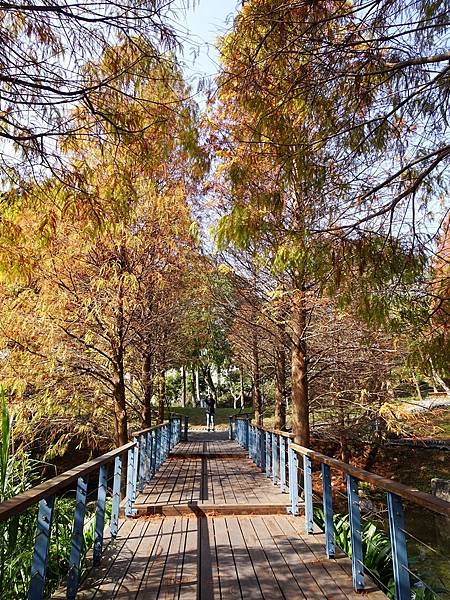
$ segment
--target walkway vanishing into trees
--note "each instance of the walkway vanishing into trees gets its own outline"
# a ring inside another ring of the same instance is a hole
[[[304,517],[288,515],[289,497],[254,465],[245,452],[235,441],[229,441],[224,433],[191,433],[189,441],[178,444],[158,473],[137,497],[134,507],[136,514],[134,518],[122,520],[116,540],[109,548],[102,568],[86,580],[78,597],[85,599],[140,599],[167,598],[227,600],[241,598],[254,599],[312,598],[355,599],[357,595],[352,588],[351,562],[342,555],[332,560],[326,559],[324,533],[316,531],[313,535],[306,536]],[[383,598],[382,593],[374,590],[368,590],[370,598]]]
[[[28,600],[42,600],[49,597],[48,562],[53,549],[59,546],[62,531],[53,517],[59,499],[74,493],[74,507],[70,551],[67,561],[67,581],[51,598],[73,600],[190,599],[194,600],[265,599],[356,599],[361,591],[372,600],[386,598],[380,588],[387,588],[368,556],[383,552],[388,572],[387,582],[395,591],[395,600],[412,600],[420,589],[430,591],[429,598],[440,598],[418,574],[410,570],[404,507],[411,506],[425,518],[450,517],[450,503],[293,443],[292,434],[258,427],[241,415],[230,418],[229,433],[188,432],[186,417],[172,414],[169,421],[133,434],[133,440],[121,447],[32,488],[0,504],[0,524],[15,526],[30,507],[38,506],[36,538],[23,542],[34,548],[28,586]],[[361,492],[370,488],[376,493],[379,502],[387,504],[389,539],[370,522],[368,531],[364,519]],[[86,528],[85,517],[88,504],[94,504],[93,549],[85,558]],[[349,512],[343,519],[347,524],[348,540],[335,539],[334,511]],[[369,536],[375,533],[389,542],[381,547]],[[338,547],[338,542],[351,549],[351,560]],[[111,497],[111,520],[107,522],[108,493]],[[339,490],[345,476],[347,495]],[[316,525],[322,519],[324,532]]]

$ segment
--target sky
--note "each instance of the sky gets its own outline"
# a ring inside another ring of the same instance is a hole
[[[186,78],[191,82],[194,89],[203,77],[212,77],[218,70],[218,53],[214,46],[218,37],[231,28],[233,17],[237,12],[242,3],[242,0],[195,0],[195,5],[191,0],[189,9],[185,11],[178,7],[177,16],[177,26],[184,49],[182,59],[185,66]],[[177,0],[176,5],[181,6],[185,4],[185,0]]]

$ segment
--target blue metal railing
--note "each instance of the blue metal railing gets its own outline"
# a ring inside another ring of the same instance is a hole
[[[168,422],[134,433],[132,441],[121,447],[38,485],[0,504],[0,523],[18,516],[31,506],[39,503],[34,551],[32,561],[28,600],[43,600],[45,591],[47,566],[52,530],[52,525],[56,498],[68,489],[72,483],[76,482],[76,494],[71,543],[71,549],[67,575],[66,596],[68,600],[75,600],[80,580],[80,570],[83,548],[83,533],[88,493],[89,477],[94,473],[98,473],[93,554],[93,566],[99,566],[103,554],[106,504],[108,493],[108,466],[113,465],[112,475],[110,535],[113,540],[118,534],[119,519],[122,491],[122,474],[125,455],[127,459],[126,483],[124,492],[125,516],[135,515],[134,505],[138,491],[143,491],[144,487],[156,473],[163,462],[168,456],[171,448],[181,441],[182,433],[181,417],[173,416]]]
[[[360,483],[365,482],[386,493],[391,554],[396,600],[410,600],[414,595],[411,585],[411,577],[421,580],[409,568],[403,505],[405,501],[446,517],[450,517],[450,503],[392,480],[388,479],[303,447],[293,442],[293,435],[285,432],[268,430],[251,423],[250,419],[236,416],[230,420],[230,438],[237,440],[240,445],[248,450],[249,456],[282,491],[290,493],[289,512],[294,515],[299,515],[299,457],[302,456],[302,486],[304,505],[306,534],[314,533],[313,496],[313,461],[320,465],[322,484],[322,498],[324,519],[325,547],[327,557],[331,558],[335,557],[335,538],[333,516],[333,492],[331,478],[331,467],[345,474],[347,483],[347,497],[352,554],[352,569],[353,587],[357,592],[365,589],[365,567],[363,559],[363,547],[361,517]],[[423,582],[424,587],[430,587]]]

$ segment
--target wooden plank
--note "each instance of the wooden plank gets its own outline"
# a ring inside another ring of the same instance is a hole
[[[308,600],[317,600],[325,598],[323,592],[311,578],[309,573],[302,563],[298,559],[298,557],[292,548],[286,536],[280,535],[281,531],[270,526],[270,523],[266,517],[256,517],[251,520],[252,525],[269,560],[283,594],[287,598],[305,598]]]
[[[330,576],[323,563],[328,560],[324,554],[319,559],[313,554],[303,539],[296,530],[288,517],[276,521],[282,532],[287,536],[292,547],[297,553],[299,558],[307,568],[311,576],[322,590],[327,599],[332,600],[346,600],[347,596],[340,588],[337,583]],[[273,521],[272,517],[267,518]]]
[[[273,600],[277,598],[283,598],[283,594],[272,569],[272,563],[268,558],[257,536],[250,520],[244,517],[238,519],[243,538],[245,541],[250,558],[252,562],[253,568],[256,574],[261,591],[264,598],[269,598]],[[297,597],[300,590],[297,587],[296,593]]]
[[[148,522],[148,527],[140,532],[141,541],[137,547],[133,557],[130,561],[126,572],[114,596],[114,600],[127,600],[132,597],[134,598],[139,590],[143,573],[144,573],[156,547],[162,526],[162,519],[155,519]]]
[[[220,591],[222,600],[233,600],[242,598],[237,576],[236,568],[228,534],[226,523],[224,519],[213,519],[214,536]]]
[[[135,596],[136,600],[146,600],[149,598],[157,598],[160,590],[161,582],[165,567],[172,537],[175,526],[176,519],[172,517],[167,517],[162,520],[162,525],[153,553],[141,578],[141,585],[138,594]]]
[[[93,600],[103,600],[115,598],[117,593],[121,586],[123,580],[126,576],[138,548],[142,540],[142,536],[148,527],[148,523],[142,522],[135,522],[134,526],[125,540],[125,542],[121,549],[120,553],[116,555],[115,559],[101,581],[98,581],[96,587],[91,589]],[[87,589],[84,584],[82,589]]]
[[[185,537],[185,543],[183,551],[183,560],[181,576],[181,583],[179,593],[179,600],[197,600],[198,570],[197,559],[198,549],[197,545],[198,541],[198,521],[196,517],[187,519],[187,527]]]
[[[230,517],[225,519],[235,563],[239,584],[241,591],[243,600],[260,600],[263,598],[256,574],[240,529],[237,517]]]
[[[181,579],[183,560],[183,554],[185,542],[185,518],[181,517],[176,519],[170,540],[169,548],[161,581],[158,597],[165,600],[173,600],[178,597],[181,583]]]

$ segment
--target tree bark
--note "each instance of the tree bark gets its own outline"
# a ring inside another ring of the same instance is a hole
[[[195,373],[194,368],[191,368],[191,402],[193,407],[197,406],[196,405],[196,386]]]
[[[161,370],[159,374],[158,381],[158,422],[161,423],[164,421],[164,416],[166,388],[165,371]]]
[[[252,336],[252,399],[255,421],[258,426],[262,426],[263,423],[262,418],[262,407],[261,384],[261,379],[259,357],[258,341],[256,332],[254,329]]]
[[[184,366],[182,366],[181,369],[182,389],[182,407],[186,407],[187,396],[186,381],[186,371]]]
[[[286,355],[285,348],[283,343],[279,343],[276,349],[275,364],[276,383],[275,390],[275,419],[274,428],[278,430],[284,429],[286,425]]]
[[[245,398],[244,377],[244,371],[242,366],[240,366],[240,401],[241,409],[243,409],[245,404]]]
[[[151,427],[151,401],[153,394],[153,383],[152,360],[152,355],[149,350],[144,356],[142,373],[143,383],[143,398],[142,421],[142,428],[146,428]]]
[[[119,447],[128,443],[128,429],[126,405],[125,386],[123,375],[117,374],[119,375],[115,378],[113,391],[114,405],[115,428],[116,446]]]
[[[292,407],[292,420],[294,440],[298,444],[309,447],[310,441],[309,411],[307,357],[306,331],[307,315],[305,303],[305,294],[303,290],[297,288],[294,292],[292,300],[292,315],[291,319],[292,337],[292,389],[291,393]]]

